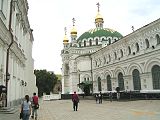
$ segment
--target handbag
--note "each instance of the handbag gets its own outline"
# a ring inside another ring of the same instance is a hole
[[[24,118],[23,117],[23,112],[21,111],[20,115],[20,119]]]
[[[39,109],[39,104],[35,104],[34,108],[37,109]]]

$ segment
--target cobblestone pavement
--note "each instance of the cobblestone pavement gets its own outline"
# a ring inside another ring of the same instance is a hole
[[[72,107],[72,103],[71,100],[58,100],[54,101],[42,101],[40,104],[40,108],[38,111],[39,117],[38,115],[38,120],[160,120],[160,100],[149,100],[129,101],[118,102],[116,101],[111,102],[107,101],[103,101],[103,104],[96,104],[95,101],[91,100],[81,100],[79,104],[79,108],[78,111],[73,111]],[[0,120],[18,120],[19,115],[18,111],[16,114],[10,114],[12,115],[6,114],[0,114]]]

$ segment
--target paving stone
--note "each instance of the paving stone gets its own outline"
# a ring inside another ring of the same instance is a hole
[[[54,101],[41,101],[40,103],[40,107],[38,111],[38,120],[160,120],[160,100],[149,100],[129,101],[124,101],[119,102],[115,101],[111,102],[108,101],[104,101],[103,104],[96,104],[95,101],[91,100],[82,100],[80,101],[78,111],[73,111],[72,104],[71,100],[58,100]],[[18,112],[14,114],[0,114],[0,120],[18,120],[19,118],[19,112]]]

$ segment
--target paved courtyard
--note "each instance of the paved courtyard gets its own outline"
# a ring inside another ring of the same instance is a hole
[[[111,102],[107,101],[103,101],[103,104],[96,104],[95,101],[91,100],[81,100],[79,104],[79,108],[78,111],[73,111],[72,106],[72,102],[69,100],[56,100],[54,101],[41,101],[40,104],[40,108],[38,112],[39,114],[38,120],[160,120],[160,100],[149,100],[129,101],[118,102],[116,101]],[[0,114],[0,120],[18,120],[19,114],[18,112],[14,114]]]

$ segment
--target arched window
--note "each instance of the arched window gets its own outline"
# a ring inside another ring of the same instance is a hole
[[[123,53],[122,49],[120,50],[121,56],[122,57],[123,57]]]
[[[114,52],[115,60],[117,59],[117,55],[116,52]]]
[[[108,91],[112,91],[112,89],[111,78],[109,74],[107,77],[107,89]]]
[[[108,40],[109,42],[109,46],[111,43],[111,38],[109,38]]]
[[[120,90],[124,90],[124,83],[123,74],[120,72],[118,75],[118,84],[120,88]]]
[[[98,39],[96,39],[96,45],[98,45]]]
[[[112,56],[108,55],[109,59],[109,62],[111,62],[111,57]]]
[[[141,90],[141,83],[139,71],[136,69],[134,69],[132,73],[133,80],[133,84],[134,90]]]
[[[157,43],[158,46],[160,43],[160,37],[157,33],[156,35]]]
[[[137,52],[139,52],[139,44],[137,42],[136,45]]]
[[[90,38],[89,42],[89,45],[92,46],[92,40]]]
[[[154,89],[160,89],[160,66],[158,65],[154,65],[151,70],[152,74],[153,90]]]
[[[103,60],[104,60],[103,62],[105,65],[106,61],[106,57],[104,55]]]
[[[132,54],[131,53],[131,49],[129,45],[128,47],[128,55]]]
[[[84,41],[84,47],[86,47],[86,41]]]
[[[145,39],[146,47],[147,48],[149,48],[149,43],[148,39]]]
[[[102,90],[101,85],[101,79],[102,78],[98,77],[98,91],[101,91]]]
[[[79,47],[81,47],[81,42],[79,42]]]

